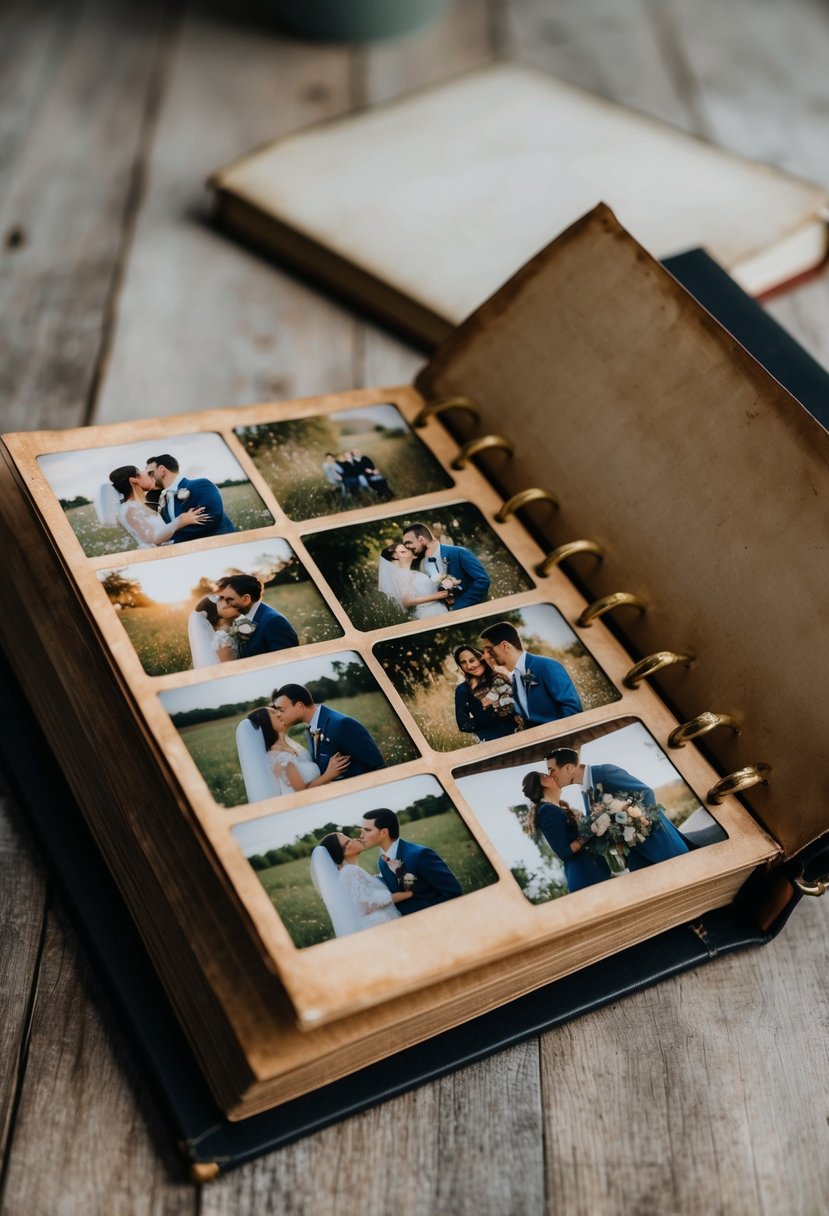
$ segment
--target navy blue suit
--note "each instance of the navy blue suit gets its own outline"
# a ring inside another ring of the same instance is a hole
[[[337,780],[360,775],[366,772],[374,771],[385,767],[383,756],[366,728],[356,720],[322,704],[319,714],[317,727],[322,733],[315,738],[310,737],[310,756],[319,766],[321,773],[325,772],[328,762],[338,752],[350,757],[351,762]]]
[[[461,732],[474,734],[480,741],[488,741],[505,737],[514,733],[516,729],[516,723],[513,714],[504,716],[498,715],[494,710],[485,708],[475,696],[465,680],[456,686],[455,695],[455,715],[458,728]]]
[[[571,846],[578,838],[578,830],[563,808],[555,804],[543,802],[538,807],[536,821],[539,829],[552,850],[563,863],[567,885],[570,892],[610,879],[611,875],[608,865],[603,859],[592,856],[583,850],[573,853]]]
[[[256,627],[249,640],[245,640],[240,643],[240,657],[245,658],[261,654],[274,652],[298,646],[299,642],[296,632],[287,618],[266,604],[261,602],[252,621]]]
[[[628,866],[631,871],[689,852],[689,846],[680,833],[660,810],[657,823],[652,827],[650,835],[645,841],[631,849],[628,859]],[[653,789],[620,767],[612,764],[600,764],[590,766],[594,792],[601,785],[602,792],[618,795],[642,794],[645,807],[653,808],[658,804]],[[588,797],[584,794],[585,810],[590,810]]]
[[[403,862],[403,869],[398,873],[413,873],[417,879],[411,899],[401,901],[396,906],[403,916],[460,896],[463,892],[459,882],[442,858],[433,849],[399,838],[396,857]],[[387,887],[393,894],[403,889],[396,875],[380,857],[379,865],[380,875]]]
[[[216,485],[206,478],[199,478],[192,481],[182,477],[176,489],[176,494],[185,489],[189,491],[188,497],[182,500],[177,497],[173,498],[175,518],[188,510],[204,507],[209,517],[207,521],[200,525],[190,525],[180,529],[173,535],[173,543],[179,543],[208,536],[236,532],[235,526],[224,512],[222,496]],[[160,514],[167,522],[171,522],[168,510],[168,500],[166,495],[163,500]]]
[[[459,580],[461,585],[455,593],[455,599],[449,610],[456,611],[483,602],[487,599],[491,579],[479,559],[469,550],[460,546],[440,544],[440,552],[446,567],[446,573]],[[432,577],[437,568],[425,555],[420,562],[421,571]]]
[[[582,712],[582,704],[578,693],[566,669],[557,661],[549,658],[527,653],[525,663],[525,670],[531,677],[530,686],[522,689],[528,707],[527,726],[533,726],[549,723]],[[514,671],[513,676],[513,687],[515,691],[522,678]],[[517,711],[521,713],[521,701],[516,692]]]

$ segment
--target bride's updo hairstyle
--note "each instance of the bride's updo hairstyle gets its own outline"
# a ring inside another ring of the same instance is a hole
[[[542,774],[534,770],[525,775],[522,781],[522,792],[530,801],[531,805],[525,821],[524,830],[533,837],[537,834],[537,814],[540,804],[546,800],[546,792],[543,788],[541,782]],[[558,804],[564,812],[570,823],[577,824],[578,818],[569,804],[560,798]]]
[[[211,626],[215,629],[220,619],[216,602],[214,598],[208,595],[202,598],[196,605],[194,611],[205,615]]]
[[[336,833],[329,833],[319,841],[319,846],[325,848],[338,868],[343,864],[345,855],[344,848]]]
[[[277,741],[277,734],[273,726],[270,715],[266,709],[260,707],[248,713],[247,718],[256,729],[262,732],[266,751],[269,751]]]
[[[133,496],[133,488],[129,480],[138,476],[140,471],[136,466],[121,466],[113,470],[109,475],[109,479],[112,485],[121,496],[122,502],[127,500]]]
[[[387,561],[392,562],[396,561],[396,552],[399,542],[391,542],[384,547],[381,551],[381,557]]]

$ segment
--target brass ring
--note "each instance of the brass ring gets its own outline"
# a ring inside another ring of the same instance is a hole
[[[439,398],[425,404],[416,415],[413,422],[413,426],[419,428],[425,426],[429,418],[454,409],[463,410],[471,414],[476,422],[480,422],[480,411],[478,406],[469,398],[465,396],[451,396],[443,398]]]
[[[719,726],[726,726],[732,728],[736,734],[740,734],[740,727],[738,722],[733,716],[726,714],[721,714],[710,711],[705,711],[694,718],[672,730],[668,737],[668,745],[673,748],[682,748],[688,742],[696,738],[703,736]]]
[[[623,679],[624,686],[631,689],[636,688],[641,681],[672,665],[684,664],[687,668],[694,660],[694,656],[665,650],[653,653],[640,660],[630,668]]]
[[[582,612],[577,621],[578,625],[583,628],[590,626],[594,621],[620,606],[629,606],[638,608],[643,613],[646,609],[646,604],[641,598],[634,594],[625,592],[616,592],[602,597],[593,602]]]
[[[505,451],[511,457],[514,453],[514,447],[511,441],[503,436],[495,434],[489,434],[472,439],[463,445],[458,454],[451,463],[451,468],[457,470],[463,469],[473,457],[483,451],[491,449],[499,449]]]
[[[829,875],[821,879],[810,881],[801,877],[794,879],[794,884],[803,895],[818,897],[823,895],[827,888],[827,883],[829,883]]]
[[[547,554],[541,563],[536,568],[536,572],[543,577],[552,569],[575,554],[582,553],[592,554],[601,559],[605,557],[605,550],[596,542],[589,540],[576,540],[561,545]]]
[[[555,508],[559,505],[556,497],[547,490],[537,487],[531,487],[517,493],[506,500],[495,516],[495,520],[502,523],[507,521],[513,514],[531,502],[536,501],[549,501]]]
[[[737,770],[719,781],[708,791],[707,800],[713,805],[719,805],[726,796],[737,794],[758,784],[767,784],[768,775],[771,771],[771,766],[764,763],[758,763]]]

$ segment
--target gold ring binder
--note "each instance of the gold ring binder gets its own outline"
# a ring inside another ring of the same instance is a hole
[[[740,769],[721,779],[708,791],[707,800],[713,805],[719,805],[727,796],[739,793],[758,784],[767,784],[768,775],[771,771],[771,766],[764,763],[758,763]]]
[[[732,728],[735,733],[740,733],[740,726],[737,720],[731,715],[705,711],[687,722],[675,728],[668,736],[668,745],[673,748],[683,748],[687,742],[706,734],[720,726],[726,726]]]
[[[537,487],[531,487],[515,494],[506,500],[495,516],[495,520],[502,523],[507,521],[513,514],[531,502],[536,501],[547,501],[557,508],[559,504],[557,498],[547,490]]]
[[[823,895],[827,888],[829,881],[829,874],[823,878],[812,881],[807,880],[801,877],[794,879],[794,884],[803,895],[818,897]]]
[[[687,667],[694,661],[695,656],[665,650],[654,653],[643,658],[631,667],[623,679],[624,686],[634,690],[643,680],[670,666],[682,664]]]
[[[565,543],[550,552],[536,568],[536,572],[543,577],[552,569],[575,554],[582,553],[592,554],[602,560],[606,554],[604,549],[597,542],[583,539]]]
[[[624,592],[615,592],[602,597],[592,602],[579,616],[577,623],[580,627],[585,628],[591,625],[594,621],[621,606],[629,606],[638,608],[642,612],[646,611],[647,604],[638,596],[632,593]]]
[[[413,421],[413,426],[419,428],[425,426],[429,418],[433,417],[451,410],[463,410],[471,414],[476,422],[480,422],[480,411],[477,405],[470,398],[463,396],[450,396],[445,398],[439,398],[425,404],[416,415]]]
[[[451,468],[457,470],[463,469],[472,458],[483,451],[491,449],[499,449],[505,451],[511,457],[514,453],[514,446],[510,440],[503,436],[495,434],[489,434],[472,439],[463,445],[458,454],[451,463]]]

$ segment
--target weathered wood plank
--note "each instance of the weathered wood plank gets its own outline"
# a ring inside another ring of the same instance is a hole
[[[47,30],[39,63],[30,51],[31,77],[13,72],[6,87],[17,90],[21,137],[6,137],[14,173],[0,204],[0,231],[8,238],[0,254],[0,330],[3,336],[0,364],[0,392],[4,401],[4,430],[78,424],[95,385],[99,355],[105,345],[111,297],[117,283],[119,260],[138,197],[138,158],[152,110],[162,64],[161,51],[169,19],[163,7],[138,6],[119,0],[111,4],[69,5]],[[38,20],[31,34],[37,38]]]
[[[196,1194],[188,1183],[174,1181],[172,1159],[153,1110],[143,1097],[143,1083],[121,1048],[117,1027],[113,1032],[99,1006],[103,1001],[61,908],[49,915],[33,1011],[28,1061],[21,1092],[3,1198],[3,1216],[76,1216],[80,1211],[91,1216],[134,1216],[165,1213],[196,1214]]]

